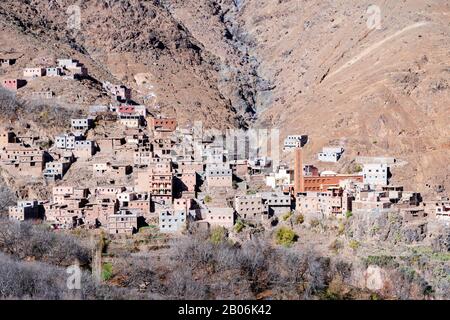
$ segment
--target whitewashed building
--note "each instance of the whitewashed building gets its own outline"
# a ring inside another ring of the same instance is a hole
[[[287,152],[294,150],[295,148],[302,147],[306,144],[308,140],[308,136],[306,135],[290,135],[285,138],[283,148],[284,151]]]
[[[185,210],[175,210],[169,209],[171,210],[162,210],[159,214],[159,231],[162,233],[166,233],[179,232],[183,230],[186,225],[186,214]]]
[[[342,155],[344,151],[344,147],[324,147],[321,152],[318,153],[318,160],[324,162],[338,162]]]
[[[55,144],[58,149],[64,149],[73,150],[75,146],[75,142],[77,139],[78,138],[73,135],[65,134],[61,135],[57,136],[56,135]]]
[[[363,175],[364,183],[368,184],[371,186],[384,186],[388,185],[388,180],[389,168],[387,164],[380,163],[376,163],[374,164],[364,164],[363,167]]]

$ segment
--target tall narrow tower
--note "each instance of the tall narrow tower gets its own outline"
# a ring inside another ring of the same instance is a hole
[[[302,148],[298,146],[295,150],[295,155],[294,176],[294,189],[295,197],[298,193],[306,191],[305,190],[304,179],[303,169],[303,165]]]

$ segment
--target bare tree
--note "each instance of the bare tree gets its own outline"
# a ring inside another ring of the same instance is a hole
[[[4,179],[0,177],[0,213],[4,213],[8,208],[10,206],[14,205],[17,199],[15,195],[12,191],[5,183]]]

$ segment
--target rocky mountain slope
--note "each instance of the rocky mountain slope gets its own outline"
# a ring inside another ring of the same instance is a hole
[[[449,2],[442,0],[377,1],[255,0],[164,0],[157,1],[115,0],[92,0],[79,2],[80,30],[70,25],[75,12],[69,0],[40,1],[12,0],[4,3],[0,9],[0,54],[15,52],[21,57],[16,65],[0,74],[0,78],[19,76],[21,68],[44,63],[60,56],[72,56],[84,62],[94,79],[67,85],[50,80],[36,81],[28,90],[52,87],[64,102],[81,106],[108,101],[98,81],[106,80],[123,83],[133,88],[138,102],[144,102],[168,115],[176,114],[185,125],[198,119],[215,128],[240,127],[275,127],[280,129],[282,138],[287,134],[308,134],[311,140],[305,150],[308,162],[314,162],[315,154],[326,144],[340,144],[347,150],[339,166],[318,165],[323,169],[347,171],[356,155],[393,156],[403,161],[404,165],[394,169],[394,181],[429,194],[450,187],[450,146],[449,142],[450,94]],[[380,12],[379,24],[372,28],[373,4]]]
[[[449,1],[311,1],[296,0],[278,1],[267,0],[263,1],[241,1],[242,5],[235,15],[240,29],[246,30],[249,43],[254,44],[248,52],[262,62],[257,72],[262,78],[271,79],[273,90],[258,92],[256,101],[260,126],[280,127],[282,134],[306,133],[310,135],[310,143],[307,149],[309,160],[327,143],[344,145],[347,151],[343,161],[345,168],[356,155],[382,156],[394,156],[408,163],[404,166],[393,170],[395,182],[426,192],[437,190],[440,184],[449,188],[450,161],[449,128],[450,113],[449,66],[450,62],[449,45]],[[380,14],[379,22],[374,16],[374,9],[377,4]]]
[[[137,102],[143,102],[155,106],[168,115],[177,115],[182,122],[203,121],[206,125],[222,128],[238,126],[245,126],[250,115],[246,112],[252,94],[238,93],[240,84],[232,81],[228,84],[222,81],[222,59],[228,59],[229,63],[241,64],[244,72],[245,64],[232,46],[223,58],[206,49],[191,33],[182,20],[178,20],[158,1],[111,1],[99,0],[85,1],[76,6],[70,1],[22,1],[18,0],[5,3],[0,10],[0,19],[2,32],[1,45],[3,53],[15,53],[21,58],[13,69],[18,76],[24,66],[40,65],[61,56],[78,58],[87,66],[93,78],[98,81],[108,80],[124,84],[134,89]],[[94,101],[79,88],[69,88],[85,98],[73,99],[74,103],[88,104]],[[99,84],[95,81],[89,85],[94,98],[101,98]],[[68,94],[63,89],[58,95]]]

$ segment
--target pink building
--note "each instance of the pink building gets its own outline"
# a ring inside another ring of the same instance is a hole
[[[207,209],[206,215],[204,220],[209,223],[210,226],[215,226],[227,228],[232,228],[234,225],[234,212],[233,208],[216,208],[212,207]]]
[[[27,84],[26,80],[16,79],[5,79],[7,80],[3,80],[2,85],[4,88],[13,91],[15,91],[23,87]]]

